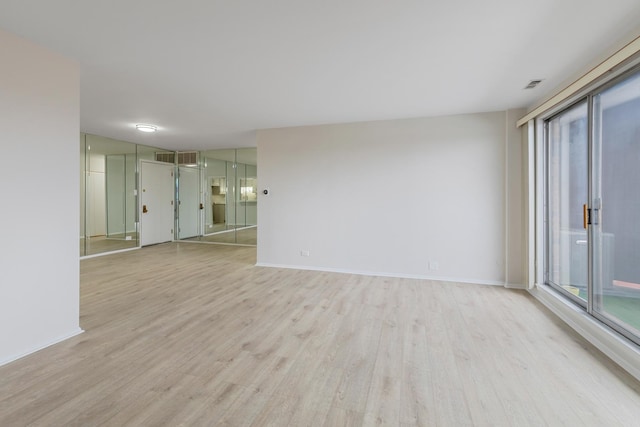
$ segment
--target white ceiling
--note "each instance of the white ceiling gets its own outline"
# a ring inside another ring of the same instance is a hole
[[[255,129],[491,111],[530,106],[612,49],[640,34],[640,0],[396,0],[0,0],[0,27],[76,60],[81,68],[81,129],[86,132],[171,149],[202,149],[255,146]],[[153,123],[160,127],[154,135],[135,132],[134,123]],[[529,79],[545,79],[536,90],[523,90]]]

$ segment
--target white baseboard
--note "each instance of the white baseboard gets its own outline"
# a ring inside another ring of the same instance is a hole
[[[140,245],[135,247],[129,248],[112,251],[103,252],[89,255],[81,256],[80,255],[80,260],[88,259],[102,256],[131,251],[141,249]]]
[[[256,266],[262,267],[279,268],[329,272],[360,275],[386,277],[403,278],[425,280],[466,283],[483,285],[498,286],[505,286],[505,282],[473,279],[453,277],[434,276],[384,272],[351,270],[352,269],[341,269],[312,266],[288,265],[257,262]]]
[[[526,290],[527,288],[528,287],[524,284],[517,284],[511,283],[507,283],[503,285],[505,286],[503,287],[510,289],[521,289]]]
[[[48,347],[61,342],[78,335],[84,332],[81,328],[77,328],[76,330],[70,333],[57,338],[39,346],[38,346],[31,350],[15,355],[9,357],[0,361],[0,366],[2,366],[29,355]]]
[[[593,318],[583,310],[559,296],[545,286],[537,285],[528,292],[566,323],[579,334],[615,362],[637,379],[640,380],[640,348]]]
[[[230,243],[220,242],[210,241],[206,241],[184,240],[179,240],[175,242],[178,243],[195,244],[212,245],[216,245],[242,247],[251,247],[255,248],[257,246],[252,244]]]

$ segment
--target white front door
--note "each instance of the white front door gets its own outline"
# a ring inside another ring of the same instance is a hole
[[[141,161],[140,176],[140,238],[141,246],[156,244],[173,240],[174,234],[174,168],[173,164],[145,161]]]
[[[194,237],[200,235],[199,228],[201,205],[200,201],[199,170],[191,167],[179,167],[178,192],[178,223],[179,231],[178,235],[180,239]]]

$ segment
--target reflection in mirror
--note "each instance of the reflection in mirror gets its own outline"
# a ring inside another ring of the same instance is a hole
[[[236,221],[237,229],[236,238],[239,243],[256,244],[257,240],[257,174],[256,157],[257,151],[254,147],[247,149],[237,149],[236,185],[238,190],[236,197]]]
[[[79,243],[80,255],[81,257],[86,255],[85,240],[85,228],[86,206],[86,153],[85,134],[80,133],[80,155],[79,159],[80,187],[80,213],[79,236]]]
[[[80,141],[81,196],[80,205],[80,255],[84,256],[139,247],[139,239],[137,223],[137,165],[140,158],[152,160],[159,149],[89,134],[81,134]]]
[[[156,153],[160,152],[164,150],[149,146],[143,145],[137,145],[136,148],[137,156],[138,160],[145,160],[156,161]]]
[[[82,138],[84,166],[81,193],[81,219],[80,250],[81,256],[136,247],[138,243],[136,228],[136,145],[129,143],[83,133]]]
[[[240,149],[213,150],[202,152],[200,156],[201,173],[202,218],[202,235],[188,240],[195,240],[203,242],[256,245],[257,239],[257,181],[256,148]]]
[[[177,200],[178,200],[178,237],[182,239],[198,237],[202,234],[200,225],[201,221],[201,211],[205,207],[201,204],[200,189],[200,170],[195,164],[194,166],[180,165],[178,169]]]

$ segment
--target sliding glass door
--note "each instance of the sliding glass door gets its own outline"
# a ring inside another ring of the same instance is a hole
[[[577,103],[559,112],[545,121],[546,143],[546,245],[545,282],[562,294],[584,308],[590,314],[629,338],[640,343],[640,220],[640,101],[640,71],[623,77],[593,92]]]
[[[587,230],[583,220],[583,206],[588,203],[589,186],[588,149],[588,107],[586,102],[581,102],[547,121],[546,127],[548,146],[548,183],[547,200],[548,212],[547,281],[572,299],[587,300],[588,269],[588,244]]]
[[[611,85],[593,96],[594,146],[594,209],[600,208],[593,221],[594,247],[593,314],[632,333],[636,336],[640,335],[640,73],[636,73]]]

